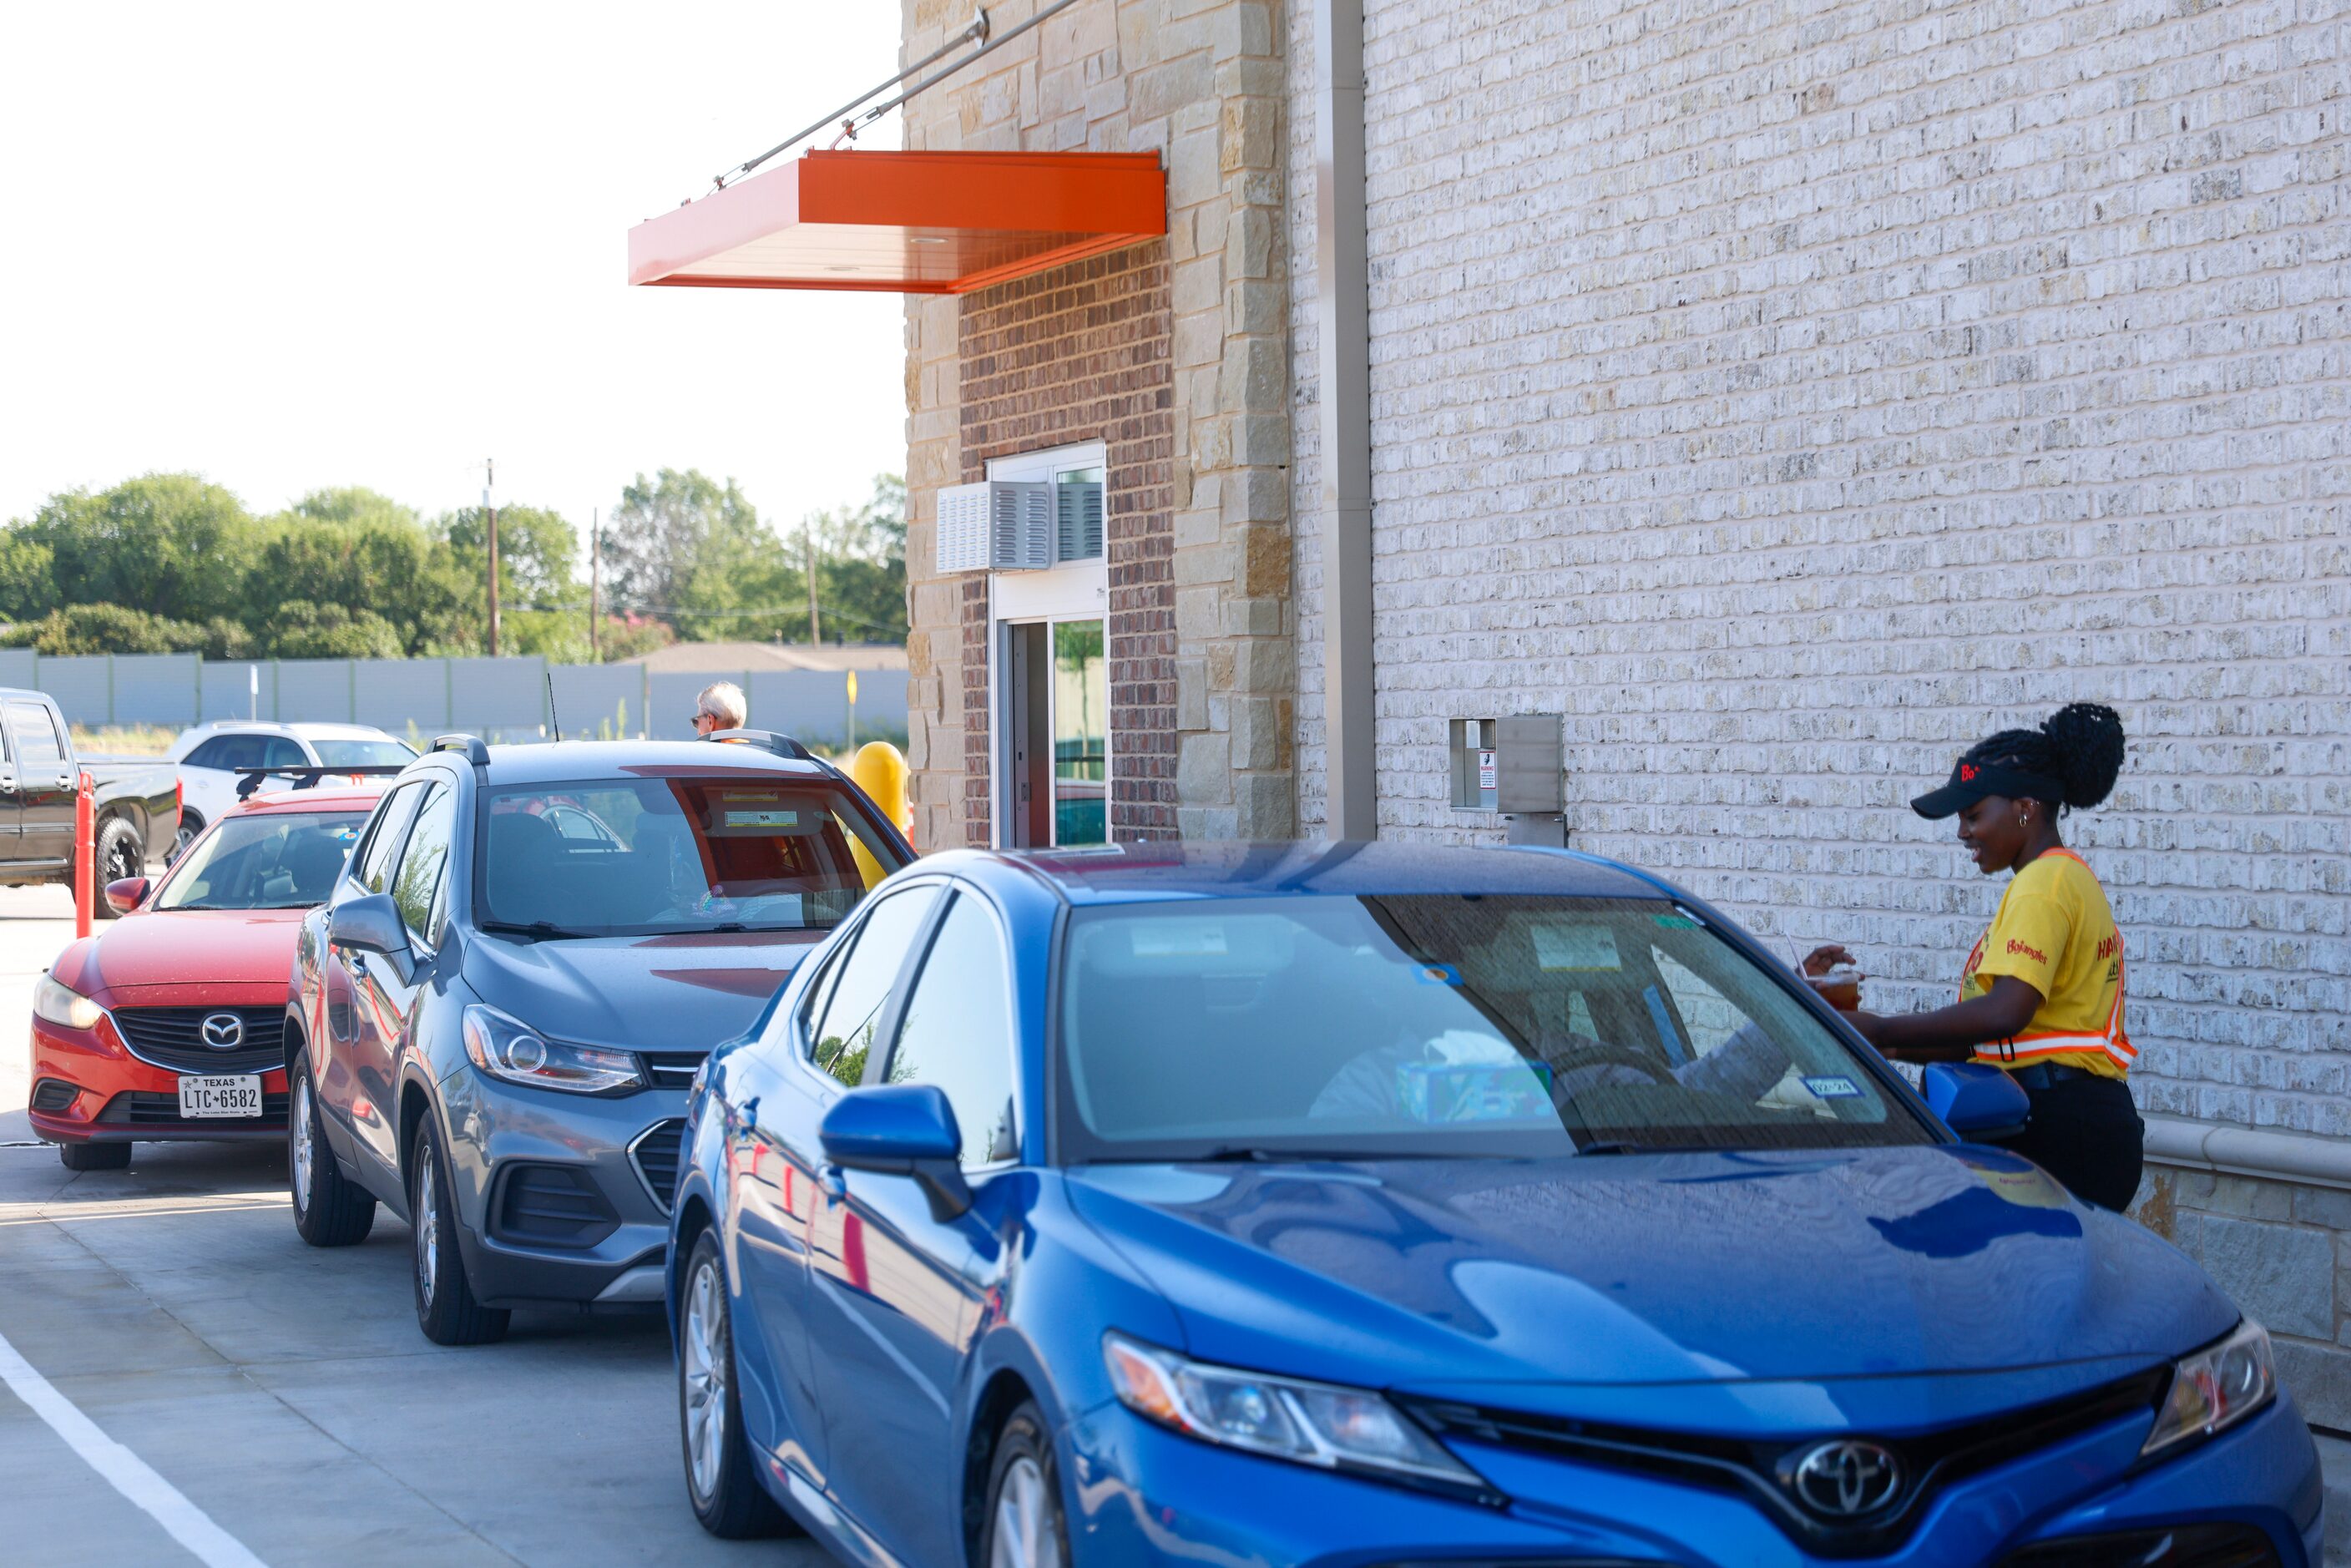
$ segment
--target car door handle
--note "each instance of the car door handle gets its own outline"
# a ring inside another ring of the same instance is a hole
[[[758,1123],[758,1112],[761,1097],[754,1095],[742,1102],[735,1107],[735,1114],[740,1127],[747,1131],[756,1129]]]

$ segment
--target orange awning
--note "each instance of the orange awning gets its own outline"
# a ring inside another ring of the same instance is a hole
[[[747,179],[633,227],[628,235],[631,285],[962,293],[1166,233],[1165,178],[1157,153],[811,151],[796,162]]]

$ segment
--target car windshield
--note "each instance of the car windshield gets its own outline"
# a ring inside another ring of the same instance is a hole
[[[414,759],[415,753],[402,742],[393,739],[314,738],[309,742],[323,767],[401,767]]]
[[[852,806],[842,788],[827,780],[737,773],[559,783],[490,791],[484,806],[477,918],[482,926],[543,937],[638,935],[701,931],[824,929],[838,924],[876,883],[904,862]]]
[[[1058,1138],[1064,1161],[1301,1157],[1533,1156],[1666,1148],[1752,1149],[1925,1143],[1932,1134],[1791,990],[1670,901],[1515,895],[1416,894],[1381,896],[1307,895],[1081,909],[1068,925],[1060,996]]]
[[[227,818],[196,843],[172,869],[155,899],[156,909],[244,909],[307,907],[327,899],[367,814],[363,812],[272,812]]]

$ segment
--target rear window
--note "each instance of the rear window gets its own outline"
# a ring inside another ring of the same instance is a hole
[[[155,900],[157,909],[245,909],[304,907],[322,903],[329,894],[365,820],[366,813],[271,813],[225,818],[172,868]]]
[[[415,753],[402,742],[390,739],[313,739],[310,743],[323,767],[403,767],[414,758]]]
[[[842,789],[828,781],[733,772],[713,776],[547,784],[487,791],[481,807],[477,919],[485,927],[513,926],[553,936],[645,935],[688,931],[824,929],[838,924],[902,859],[858,816]]]
[[[1932,1135],[1788,987],[1668,901],[1448,894],[1349,897],[1323,895],[1118,906],[1077,911],[1070,922],[1061,967],[1057,1136],[1061,1159],[1179,1159],[1242,1153],[1389,1156],[1544,1156],[1604,1146],[1749,1149],[1924,1143]]]

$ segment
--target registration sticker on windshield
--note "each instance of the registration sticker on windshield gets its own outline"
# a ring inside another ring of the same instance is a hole
[[[1428,985],[1459,986],[1464,983],[1458,967],[1447,964],[1430,964],[1420,967],[1417,975],[1418,983]]]
[[[1226,956],[1229,949],[1222,922],[1198,919],[1141,919],[1128,923],[1135,958]]]
[[[1531,930],[1540,969],[1546,972],[1589,971],[1618,971],[1622,967],[1612,926],[1604,925],[1535,925]]]
[[[1802,1080],[1805,1087],[1813,1096],[1822,1099],[1860,1098],[1864,1092],[1847,1076],[1832,1076],[1808,1077]]]

